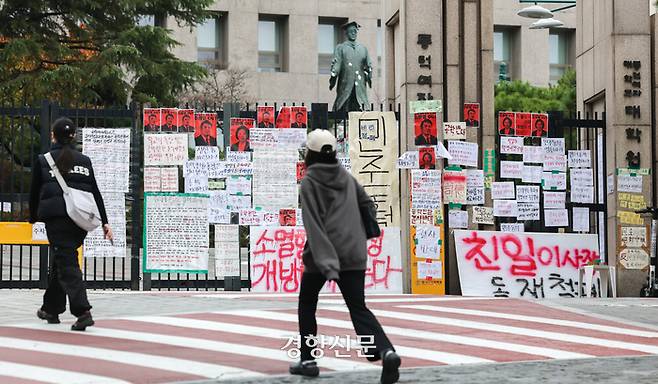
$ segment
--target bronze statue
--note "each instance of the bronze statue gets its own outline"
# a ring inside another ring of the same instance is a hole
[[[337,94],[334,105],[334,111],[344,110],[347,111],[359,111],[368,106],[368,100],[366,84],[372,88],[372,64],[366,47],[356,42],[357,33],[360,26],[357,22],[348,22],[342,26],[346,33],[347,40],[336,46],[332,62],[331,69],[330,85],[329,89],[332,90],[338,82]]]

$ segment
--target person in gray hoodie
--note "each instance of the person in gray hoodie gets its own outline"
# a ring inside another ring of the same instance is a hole
[[[367,258],[366,235],[359,208],[374,204],[361,185],[338,162],[336,156],[336,139],[329,131],[317,129],[307,135],[305,162],[307,169],[301,184],[301,203],[303,220],[307,238],[303,254],[304,271],[302,275],[299,298],[298,312],[301,341],[301,360],[290,367],[290,373],[308,376],[318,376],[319,370],[315,360],[313,339],[317,334],[316,312],[319,292],[327,280],[337,282],[347,306],[357,335],[373,340],[373,345],[363,347],[369,361],[382,361],[381,383],[394,383],[398,381],[401,361],[378,321],[366,305],[364,291],[365,274]]]

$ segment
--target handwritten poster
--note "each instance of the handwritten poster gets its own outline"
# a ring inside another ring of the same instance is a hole
[[[250,229],[250,249],[252,288],[252,292],[298,292],[303,270],[302,255],[306,237],[303,227],[253,226]],[[400,239],[400,227],[383,227],[382,236],[369,240],[367,244],[367,260],[365,284],[365,291],[375,293],[402,293],[402,275]],[[326,292],[336,292],[336,284],[329,284],[324,287]]]
[[[492,182],[492,199],[496,200],[499,199],[515,199],[515,186],[514,182]]]
[[[253,154],[253,201],[254,207],[260,207],[264,209],[278,212],[280,208],[296,208],[298,205],[298,190],[296,180],[296,163],[298,159],[298,153],[294,150],[272,150],[264,151],[256,150]]]
[[[544,159],[544,149],[540,146],[523,146],[523,163],[543,163]]]
[[[478,224],[493,225],[494,223],[494,215],[493,208],[489,207],[477,206],[473,206],[473,215],[472,219],[474,224]]]
[[[484,175],[483,170],[473,169],[466,170],[467,178],[466,204],[471,205],[477,205],[484,204],[485,199]]]
[[[467,177],[465,172],[463,171],[444,170],[443,175],[443,196],[445,203],[462,204],[466,204],[467,200]]]
[[[208,196],[197,194],[176,194],[146,193],[144,200],[144,236],[143,271],[152,273],[165,272],[208,273],[209,245]]]
[[[196,146],[195,149],[195,156],[194,160],[198,162],[205,163],[219,162],[219,148],[215,146]]]
[[[500,177],[503,178],[518,179],[522,179],[523,173],[524,163],[521,161],[500,161]]]
[[[215,225],[215,237],[214,241],[215,261],[215,273],[217,278],[223,278],[227,276],[240,276],[239,236],[239,229],[238,225]]]
[[[545,155],[553,155],[551,154],[564,155],[565,153],[565,138],[550,138],[542,137],[541,142],[541,146]]]
[[[495,217],[518,217],[518,208],[516,200],[493,200],[493,209]]]
[[[455,140],[466,139],[466,122],[443,122],[443,130],[444,140]]]
[[[552,154],[548,154],[544,156],[543,171],[553,171],[566,172],[567,168],[567,155]]]
[[[570,178],[570,182],[572,186],[594,186],[593,171],[591,168],[574,168],[569,170]]]
[[[413,253],[415,257],[423,259],[432,259],[441,260],[441,227],[430,225],[422,225],[420,226],[416,226],[412,231],[415,248]]]
[[[624,175],[617,175],[617,188],[618,192],[642,193],[643,183],[642,176]]]
[[[569,224],[569,217],[567,209],[544,209],[544,221],[546,227],[567,227]]]
[[[522,180],[523,183],[536,184],[541,184],[543,175],[543,170],[542,166],[528,166],[526,165],[523,167]]]
[[[539,203],[540,199],[540,191],[539,186],[535,186],[517,185],[516,188],[516,198],[518,202],[529,203]]]
[[[398,132],[397,123],[394,112],[349,112],[349,155],[352,165],[352,173],[368,194],[374,198],[377,205],[377,220],[380,226],[400,227],[399,182],[399,172],[396,168],[396,161],[398,157]],[[359,134],[363,125],[367,126],[365,135]]]
[[[565,190],[567,186],[567,174],[558,172],[542,172],[542,185],[545,190]]]
[[[572,227],[574,232],[590,232],[590,212],[589,208],[585,207],[572,207]]]
[[[568,150],[568,162],[569,168],[591,168],[591,150]]]
[[[540,205],[537,201],[536,203],[530,202],[517,202],[517,220],[521,221],[525,221],[540,220]]]
[[[501,222],[500,227],[501,232],[514,233],[521,233],[525,231],[525,228],[523,223],[502,223]]]
[[[110,129],[102,128],[84,128],[82,131],[82,137],[83,153],[91,159],[94,170],[94,174],[100,191],[105,192],[128,192],[129,180],[130,152],[130,128],[114,128]]]
[[[571,202],[576,203],[594,203],[594,186],[572,186],[570,192],[570,198]]]
[[[450,140],[448,143],[448,151],[452,158],[448,160],[448,163],[452,165],[458,165],[476,167],[478,166],[478,144],[474,143],[459,141]]]
[[[500,153],[505,154],[524,154],[524,140],[522,137],[508,136],[500,136]]]
[[[566,198],[566,192],[544,192],[544,208],[551,209],[561,209],[565,208]]]
[[[448,220],[449,219],[450,228],[468,228],[468,211],[458,210],[449,210]]]
[[[441,208],[442,202],[442,190],[441,171],[437,170],[411,170],[411,207],[414,209],[437,209]]]
[[[144,166],[163,165],[183,165],[188,159],[188,135],[184,133],[180,134],[169,134],[165,135],[159,134],[144,134]]]
[[[460,282],[463,296],[521,297],[539,299],[543,298],[578,297],[578,267],[599,258],[598,236],[590,234],[527,233],[505,233],[489,231],[457,230],[454,233]]]
[[[124,193],[110,192],[103,192],[102,194],[109,222],[113,232],[114,238],[112,243],[104,238],[104,234],[102,226],[101,226],[90,232],[88,234],[84,241],[83,253],[84,257],[117,257],[122,258],[126,257],[126,220],[125,197]]]
[[[419,169],[419,151],[407,151],[400,156],[397,161],[397,169]]]

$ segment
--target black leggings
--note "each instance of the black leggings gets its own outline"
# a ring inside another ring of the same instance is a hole
[[[364,288],[365,270],[339,272],[338,285],[349,311],[356,334],[360,336],[370,336],[374,337],[375,350],[364,348],[365,354],[372,355],[393,347],[376,318],[367,307],[365,301]],[[306,341],[308,336],[317,336],[316,312],[319,293],[326,281],[325,277],[319,273],[311,273],[305,272],[302,276],[299,298],[298,314],[299,320],[299,328],[301,339],[301,361],[314,359],[311,353],[313,348],[309,347]]]
[[[46,222],[46,229],[51,249],[48,287],[44,293],[42,310],[52,315],[64,313],[66,309],[66,298],[68,295],[71,314],[78,317],[92,308],[88,301],[85,287],[78,261],[77,249],[82,245],[87,232],[78,227],[69,217],[52,219]]]

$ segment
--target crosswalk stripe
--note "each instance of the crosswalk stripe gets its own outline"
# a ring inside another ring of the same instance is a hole
[[[587,354],[573,352],[556,349],[519,344],[492,340],[488,340],[465,336],[419,330],[407,328],[386,326],[382,324],[385,331],[390,334],[427,340],[432,340],[486,348],[499,349],[505,351],[514,351],[534,355],[558,359],[567,359],[590,358],[595,356]],[[278,312],[274,312],[259,310],[238,310],[240,311],[214,312],[218,314],[229,313],[234,315],[281,321],[298,322],[297,315]],[[317,324],[346,329],[353,329],[352,323],[348,321],[317,317]],[[454,319],[450,319],[450,323],[455,323]],[[343,312],[343,309],[334,309]],[[329,307],[323,307],[323,309],[329,309]]]
[[[85,335],[97,337],[102,337],[124,339],[186,347],[242,355],[251,357],[255,359],[264,358],[281,361],[288,362],[292,361],[284,350],[275,349],[251,346],[249,345],[206,340],[198,338],[175,336],[157,333],[136,332],[116,329],[105,328],[97,326],[88,330]],[[372,369],[375,367],[370,364],[332,358],[324,358],[317,362],[319,366],[333,370],[359,370]],[[24,324],[16,327],[23,328],[45,330],[55,332],[70,332],[65,327],[40,324]]]
[[[182,327],[234,333],[247,335],[279,339],[287,339],[293,336],[297,336],[298,332],[237,324],[228,322],[201,320],[175,317],[163,316],[142,316],[138,317],[130,317],[125,319],[133,321],[137,321]],[[396,345],[396,351],[403,357],[407,357],[428,360],[448,364],[460,364],[489,363],[494,361],[486,359],[471,356],[411,347],[400,346]],[[325,336],[327,342],[333,343],[337,337],[331,336]],[[361,347],[352,339],[350,339],[352,349]],[[346,338],[339,338],[342,344],[345,345]]]
[[[40,381],[45,383],[60,384],[87,384],[91,383],[98,384],[130,384],[126,381],[102,376],[73,372],[57,369],[40,367],[35,365],[22,364],[0,361],[0,375],[2,375],[24,379]]]
[[[140,353],[119,351],[110,349],[46,342],[5,337],[0,337],[0,345],[6,348],[18,349],[31,351],[97,359],[119,363],[169,371],[186,374],[191,374],[211,378],[223,379],[264,376],[258,372],[220,365],[197,362],[191,360],[148,355]]]
[[[500,325],[496,324],[495,327],[488,323],[478,322],[460,319],[457,321],[452,318],[422,315],[411,313],[380,310],[373,309],[372,312],[377,316],[386,317],[403,320],[427,322],[427,323],[444,325],[449,324],[452,326],[473,329],[482,330],[540,338],[579,344],[584,344],[637,351],[652,354],[658,354],[658,346],[647,345],[635,343],[624,342],[570,334],[563,334],[555,332],[545,331],[519,327]],[[341,312],[348,312],[347,308],[327,307],[326,310]]]
[[[449,297],[420,297],[418,298],[414,298],[412,302],[449,302],[462,301],[455,298]],[[368,304],[373,303],[387,303],[410,302],[409,298],[367,298],[366,301]],[[320,298],[320,303],[324,305],[327,304],[344,304],[344,299],[324,299]],[[503,298],[488,298],[470,297],[466,297],[464,301],[485,300],[499,300]]]
[[[658,332],[645,331],[611,326],[550,318],[520,315],[497,312],[468,309],[449,307],[444,307],[428,305],[400,305],[399,308],[407,308],[417,310],[424,310],[429,311],[478,316],[502,319],[515,320],[554,325],[583,329],[587,329],[624,335],[651,338],[658,338]]]

